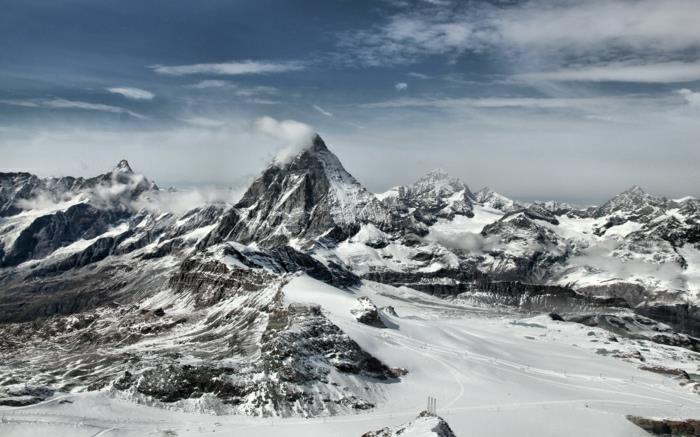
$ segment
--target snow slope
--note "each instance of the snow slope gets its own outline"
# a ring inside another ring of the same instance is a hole
[[[437,397],[437,414],[445,418],[457,435],[502,436],[523,435],[552,436],[645,436],[644,431],[627,421],[624,415],[690,417],[700,416],[700,397],[671,378],[639,369],[640,361],[632,357],[634,352],[642,355],[648,365],[671,365],[693,371],[697,369],[698,355],[683,349],[623,339],[611,343],[605,331],[581,325],[551,321],[546,315],[528,319],[515,313],[469,307],[457,301],[442,300],[411,290],[367,282],[354,291],[345,291],[304,276],[297,276],[283,288],[285,303],[321,304],[325,315],[365,349],[392,367],[402,367],[408,370],[401,383],[389,384],[384,388],[387,400],[371,411],[351,415],[305,419],[269,419],[235,416],[212,416],[161,410],[106,397],[103,393],[70,394],[33,406],[22,408],[0,408],[0,435],[28,437],[49,430],[54,437],[84,435],[118,436],[155,435],[198,436],[224,432],[233,435],[290,436],[357,436],[369,431],[397,425],[413,419],[424,407],[428,396]],[[358,323],[351,311],[361,296],[367,297],[378,307],[388,329],[377,328]]]

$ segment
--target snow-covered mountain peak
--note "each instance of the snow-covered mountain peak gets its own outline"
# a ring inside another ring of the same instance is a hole
[[[338,157],[328,149],[320,136],[316,135],[311,146],[303,149],[286,162],[275,161],[263,171],[247,190],[231,214],[242,216],[243,220],[232,217],[222,223],[222,227],[216,230],[219,239],[235,239],[243,242],[254,241],[273,246],[288,243],[296,239],[307,241],[329,233],[342,240],[355,233],[362,223],[373,223],[381,229],[391,225],[391,212],[372,194],[365,189],[343,166]]]
[[[343,183],[353,185],[360,185],[354,177],[346,171],[342,164],[335,154],[330,151],[321,137],[316,134],[311,143],[300,148],[297,153],[283,160],[275,158],[268,168],[263,173],[263,175],[271,170],[275,170],[292,173],[299,175],[305,173],[315,177],[323,175]]]
[[[484,187],[474,195],[476,202],[484,206],[506,212],[513,211],[511,210],[522,208],[523,206],[518,204],[511,199],[493,190],[489,187]]]
[[[390,193],[385,193],[380,196],[385,204],[395,210],[407,212],[412,211],[418,220],[427,224],[431,224],[438,218],[452,219],[455,215],[473,216],[473,206],[474,196],[467,185],[457,178],[452,177],[443,170],[437,169],[429,172],[420,178],[413,185],[400,186],[392,189]]]
[[[619,194],[611,200],[619,202],[627,200],[638,201],[647,199],[651,199],[654,197],[647,193],[642,187],[638,185],[634,185]]]
[[[441,194],[451,194],[465,189],[469,194],[471,196],[468,186],[458,178],[450,176],[445,170],[439,168],[430,171],[418,179],[413,185],[414,188],[423,191],[427,190],[437,192]]]
[[[647,193],[639,185],[634,185],[611,199],[595,210],[594,217],[600,217],[612,214],[620,214],[627,215],[631,214],[647,216],[654,216],[666,203],[665,199],[654,196]]]

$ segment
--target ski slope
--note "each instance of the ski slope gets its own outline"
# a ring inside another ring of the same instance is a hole
[[[17,408],[0,407],[0,433],[3,437],[32,436],[50,433],[52,437],[69,436],[199,436],[209,435],[304,436],[357,436],[369,431],[410,421],[425,407],[427,396],[438,398],[437,413],[447,421],[458,436],[592,436],[646,436],[645,432],[625,419],[626,414],[687,418],[700,416],[700,397],[671,378],[638,369],[640,362],[602,354],[599,350],[616,351],[620,354],[640,352],[648,364],[672,366],[696,373],[699,356],[684,349],[622,339],[611,343],[608,332],[580,325],[552,321],[546,316],[528,317],[510,312],[469,306],[457,300],[447,301],[411,290],[367,282],[356,291],[344,291],[304,276],[296,276],[283,288],[285,303],[319,304],[329,318],[364,348],[390,366],[406,368],[409,373],[398,382],[384,384],[376,409],[352,415],[321,418],[263,418],[194,414],[153,408],[114,398],[103,392],[67,394],[33,406]],[[397,314],[382,310],[381,317],[389,328],[382,329],[360,324],[350,312],[360,296],[366,296],[378,307],[392,306]]]

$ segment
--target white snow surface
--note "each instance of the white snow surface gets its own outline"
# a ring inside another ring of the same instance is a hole
[[[36,405],[16,408],[0,407],[0,434],[4,437],[25,437],[50,433],[52,437],[69,436],[197,436],[212,435],[301,436],[358,436],[366,432],[411,421],[425,406],[428,395],[437,398],[437,413],[447,421],[458,436],[646,436],[645,432],[625,419],[625,415],[688,417],[700,417],[700,398],[671,378],[638,369],[639,362],[601,354],[599,350],[643,353],[647,363],[697,371],[698,355],[687,350],[619,338],[619,342],[609,342],[605,331],[576,324],[551,321],[547,316],[525,318],[515,313],[471,307],[458,301],[443,300],[408,289],[367,282],[353,291],[342,290],[302,275],[295,277],[283,288],[285,303],[321,304],[324,314],[364,348],[391,367],[401,367],[409,370],[399,383],[383,383],[385,398],[374,410],[351,415],[305,419],[297,418],[281,419],[234,416],[215,416],[159,409],[109,397],[105,392],[63,394]],[[356,321],[350,311],[364,295],[378,307],[393,306],[396,312],[380,311],[389,328],[381,329],[364,325]]]

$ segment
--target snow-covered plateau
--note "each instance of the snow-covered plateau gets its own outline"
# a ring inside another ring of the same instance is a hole
[[[463,181],[434,170],[411,184],[373,195],[348,173],[319,136],[290,159],[271,163],[239,198],[231,192],[214,200],[175,190],[163,190],[122,161],[111,171],[93,178],[42,178],[26,173],[0,173],[0,436],[145,436],[253,435],[356,436],[639,436],[667,428],[693,436],[700,405],[700,201],[690,196],[675,200],[654,196],[635,186],[599,206],[579,207],[557,202],[519,202],[486,188],[474,193]]]

